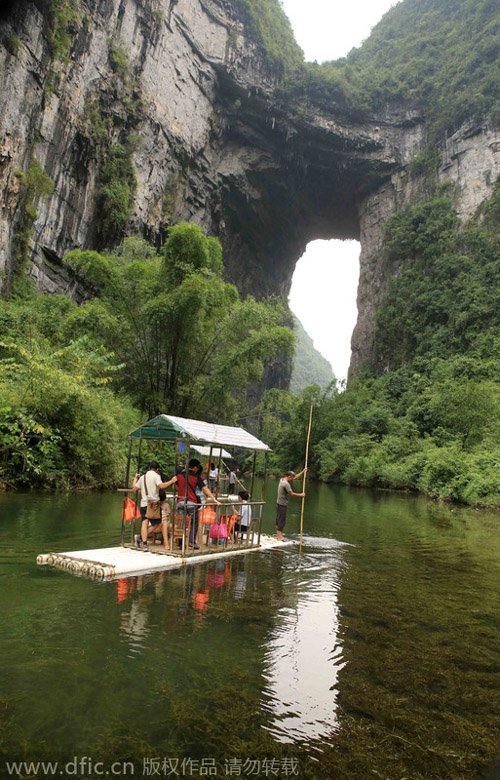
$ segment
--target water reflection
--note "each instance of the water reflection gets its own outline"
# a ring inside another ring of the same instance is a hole
[[[261,679],[260,705],[266,716],[263,726],[277,741],[284,743],[327,737],[336,727],[337,676],[343,664],[338,628],[338,609],[337,598],[341,571],[345,566],[342,551],[346,546],[332,538],[306,538],[302,554],[290,549],[277,550],[264,556],[265,565],[257,577],[255,567],[248,557],[213,561],[203,565],[185,567],[177,573],[163,572],[119,580],[113,583],[120,612],[119,631],[128,644],[130,657],[145,656],[157,633],[158,622],[162,623],[164,635],[183,633],[184,650],[177,648],[176,656],[191,647],[188,637],[205,628],[213,643],[215,626],[205,627],[205,621],[211,617],[232,621],[244,620],[248,627],[261,626]],[[241,659],[247,654],[242,632],[234,631],[224,650],[224,658]],[[197,668],[204,665],[204,661],[196,661]],[[256,671],[255,655],[251,672]]]
[[[179,622],[191,610],[191,626],[193,630],[200,628],[209,611],[210,606],[215,606],[221,592],[229,614],[232,597],[240,599],[244,596],[246,584],[246,571],[240,568],[233,575],[233,568],[238,566],[234,560],[227,559],[212,561],[205,565],[187,566],[176,572],[162,572],[120,579],[112,583],[116,590],[116,603],[122,606],[120,625],[120,632],[130,643],[132,652],[136,652],[144,648],[144,640],[149,634],[150,613],[156,613],[159,608],[164,614],[163,624],[165,633],[175,632]]]
[[[124,578],[116,581],[117,604],[121,604],[126,601],[128,602],[127,608],[121,612],[120,625],[120,632],[127,637],[130,643],[130,649],[133,654],[141,654],[145,638],[151,633],[148,627],[150,608],[153,603],[154,596],[161,597],[164,591],[165,573],[160,571],[154,579],[143,576],[139,576],[132,578]],[[147,588],[148,580],[151,587]]]
[[[281,577],[286,598],[277,613],[274,627],[266,644],[265,663],[266,696],[262,706],[272,713],[269,729],[279,742],[325,738],[336,728],[336,693],[337,675],[343,665],[338,634],[338,613],[337,594],[340,584],[340,569],[342,565],[342,545],[329,539],[324,547],[318,539],[315,545],[305,546],[302,555],[297,556],[295,572],[283,565],[282,552],[276,550],[274,562],[276,577]]]
[[[143,640],[149,633],[147,625],[148,621],[148,616],[147,611],[143,609],[138,601],[133,601],[128,612],[122,616],[121,625],[122,632],[126,634],[130,640],[131,644],[131,649],[133,652],[140,653],[143,644]]]

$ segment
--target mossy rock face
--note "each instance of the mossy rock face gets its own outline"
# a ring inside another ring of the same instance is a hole
[[[122,237],[129,222],[134,196],[137,186],[137,182],[130,145],[126,145],[117,143],[110,149],[101,174],[101,185],[98,192],[97,200],[101,239],[104,246],[114,243]]]
[[[68,62],[70,50],[76,33],[81,22],[81,17],[79,7],[77,0],[48,0],[49,23],[50,29],[49,38],[53,60],[59,60],[65,63]]]
[[[109,62],[114,73],[125,83],[129,77],[130,68],[126,52],[119,45],[110,44],[109,53]]]
[[[3,44],[9,53],[13,56],[17,56],[20,46],[21,48],[22,42],[21,40],[16,34],[12,33],[3,38]]]

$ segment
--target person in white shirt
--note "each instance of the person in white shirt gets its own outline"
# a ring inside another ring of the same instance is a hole
[[[209,487],[211,492],[215,492],[217,482],[219,477],[219,470],[212,461],[210,464],[209,477]]]
[[[238,517],[233,527],[233,533],[237,532],[248,533],[248,531],[252,521],[252,506],[247,503],[249,499],[249,495],[247,491],[243,490],[238,493],[239,503],[237,507],[233,507],[233,513]]]
[[[151,461],[147,472],[142,476],[138,473],[135,474],[132,488],[133,491],[141,490],[141,497],[140,510],[142,519],[140,541],[138,541],[138,546],[142,545],[142,549],[147,552],[148,548],[147,540],[148,528],[154,526],[161,526],[165,549],[168,549],[167,542],[167,520],[161,517],[158,519],[148,519],[146,515],[148,500],[160,501],[160,497],[159,490],[168,486],[169,482],[163,482],[159,473],[159,464],[155,461]]]

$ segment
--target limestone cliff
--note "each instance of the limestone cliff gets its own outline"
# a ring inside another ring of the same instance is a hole
[[[369,356],[374,312],[388,272],[379,261],[382,222],[420,187],[418,178],[408,176],[405,166],[426,143],[424,124],[418,115],[394,109],[363,123],[339,105],[310,101],[293,102],[278,95],[276,79],[260,46],[250,37],[230,0],[66,0],[78,13],[66,17],[58,39],[45,0],[25,0],[6,13],[0,25],[0,70],[3,86],[0,96],[0,266],[6,291],[20,256],[20,235],[25,237],[25,257],[41,291],[63,290],[77,299],[86,293],[62,269],[61,258],[73,248],[100,248],[121,235],[115,219],[113,231],[101,195],[114,148],[127,148],[135,175],[126,230],[161,244],[169,224],[191,219],[222,241],[228,277],[243,293],[287,295],[296,261],[314,238],[352,238],[361,240],[362,252],[358,324],[353,336],[353,371]],[[448,140],[440,170],[442,180],[455,180],[461,189],[460,211],[467,215],[487,195],[500,167],[500,136],[491,126],[465,128]],[[52,195],[29,190],[29,171],[36,159],[54,183]],[[34,220],[27,232],[27,205]]]
[[[360,240],[361,244],[360,275],[358,290],[358,320],[352,337],[350,375],[370,359],[372,352],[375,313],[381,293],[385,290],[389,276],[398,273],[400,269],[388,266],[383,262],[382,251],[383,226],[388,217],[412,201],[424,197],[427,183],[426,174],[410,174],[406,168],[396,171],[360,204]],[[438,184],[452,184],[459,218],[464,221],[472,216],[476,210],[492,193],[495,182],[500,175],[500,130],[488,123],[467,123],[446,140],[441,151],[437,169]]]

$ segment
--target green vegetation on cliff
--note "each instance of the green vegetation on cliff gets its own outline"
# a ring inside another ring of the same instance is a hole
[[[438,140],[445,131],[452,131],[466,119],[479,119],[491,114],[494,121],[500,121],[500,19],[497,0],[404,0],[391,9],[375,27],[363,45],[351,51],[345,58],[320,64],[303,62],[302,54],[293,37],[289,23],[278,0],[237,0],[250,30],[265,48],[271,64],[278,62],[287,94],[335,103],[361,116],[394,105],[401,105],[419,112],[425,117],[433,140]]]
[[[129,222],[135,193],[137,186],[137,182],[130,144],[115,143],[109,150],[101,175],[101,184],[97,194],[97,214],[99,215],[100,233],[104,244],[111,243],[118,238],[123,237],[126,227]]]
[[[29,259],[29,244],[34,224],[37,217],[37,205],[42,198],[49,197],[54,191],[54,182],[48,175],[36,157],[32,157],[28,170],[26,174],[19,170],[14,173],[20,184],[20,190],[24,197],[22,220],[16,235],[16,254],[12,276],[6,286],[6,296],[25,287],[25,273]]]
[[[295,395],[299,393],[306,387],[313,383],[318,385],[322,390],[326,390],[329,386],[335,380],[330,363],[315,349],[313,342],[309,335],[305,331],[300,321],[294,316],[294,329],[297,335],[297,339],[293,362],[292,373],[290,383],[290,392]]]
[[[48,4],[49,14],[49,39],[53,61],[61,60],[66,64],[69,60],[69,55],[74,33],[80,23],[80,14],[77,0],[49,0]]]
[[[295,40],[292,28],[279,0],[234,0],[235,5],[240,12],[245,23],[247,33],[251,35],[264,47],[269,63],[280,77],[284,77],[300,68],[304,60],[303,53]]]
[[[496,122],[500,120],[500,19],[497,0],[404,0],[389,11],[373,30],[370,36],[360,48],[352,51],[345,59],[322,66],[322,73],[327,78],[337,75],[348,84],[346,90],[353,106],[375,110],[398,102],[423,111],[432,134],[437,139],[445,130],[451,131],[468,119],[479,119],[491,114]]]

